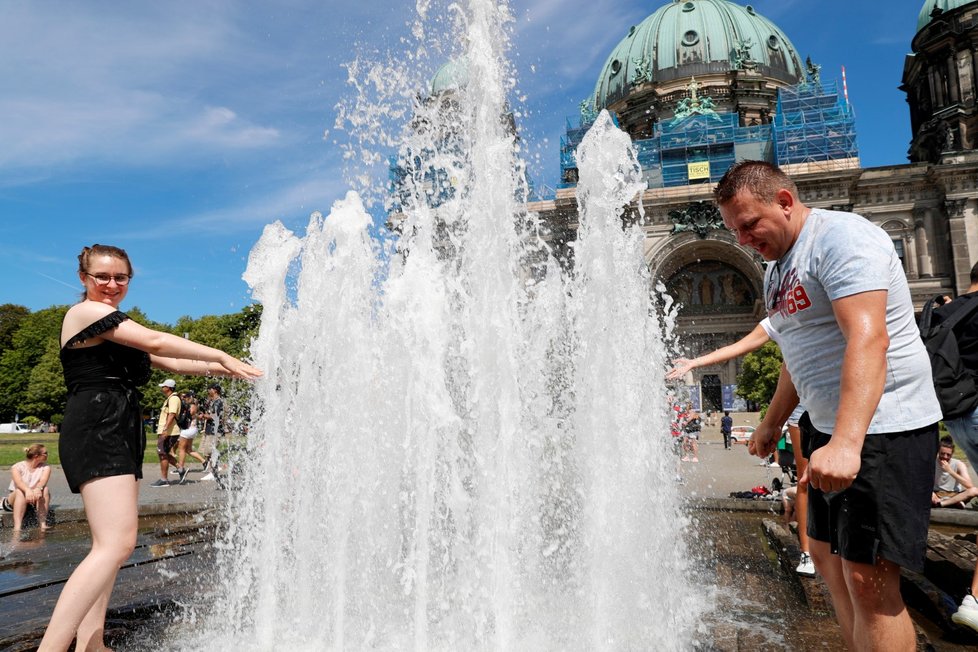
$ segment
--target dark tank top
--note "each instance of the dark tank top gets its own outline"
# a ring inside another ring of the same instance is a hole
[[[126,388],[133,389],[148,382],[151,374],[150,356],[146,352],[106,340],[95,346],[79,348],[69,348],[73,344],[98,336],[116,327],[130,317],[120,311],[114,311],[90,325],[71,338],[60,351],[60,359],[62,363],[66,385],[69,393],[82,389],[110,387],[121,385]]]

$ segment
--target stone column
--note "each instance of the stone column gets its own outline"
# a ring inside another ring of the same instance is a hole
[[[946,60],[949,100],[949,104],[954,104],[959,102],[960,98],[958,78],[957,69],[955,63],[955,56],[953,52],[948,55]]]
[[[915,279],[921,277],[918,270],[919,260],[918,262],[917,244],[915,234],[913,231],[908,230],[903,237],[904,244],[906,251],[905,257],[906,263],[906,268],[905,272],[908,279]]]
[[[945,208],[947,212],[952,252],[953,277],[958,294],[966,292],[970,285],[970,271],[972,267],[978,260],[978,209],[976,205],[978,200],[969,198],[958,198],[945,200]]]
[[[932,277],[934,272],[929,244],[928,234],[926,220],[930,212],[927,208],[915,208],[913,212],[915,236],[915,248],[917,255],[918,269],[920,277]]]

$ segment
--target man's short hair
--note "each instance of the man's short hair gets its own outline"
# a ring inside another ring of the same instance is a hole
[[[779,190],[785,189],[797,197],[797,186],[789,177],[776,166],[764,161],[745,160],[734,164],[723,176],[714,190],[714,200],[717,205],[722,205],[730,201],[742,190],[746,190],[759,200],[766,202],[774,202]]]
[[[945,447],[949,448],[953,451],[955,449],[955,445],[953,440],[951,436],[946,435],[940,438],[940,447]]]
[[[222,389],[221,385],[215,383],[208,386],[209,391],[210,390],[214,390],[217,394],[222,395]]]
[[[978,283],[978,262],[972,268],[970,272],[970,283],[973,285]]]

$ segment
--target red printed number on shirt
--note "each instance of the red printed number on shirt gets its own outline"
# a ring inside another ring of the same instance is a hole
[[[803,286],[799,284],[794,287],[787,298],[786,302],[786,306],[788,314],[793,314],[800,310],[803,310],[812,305]]]

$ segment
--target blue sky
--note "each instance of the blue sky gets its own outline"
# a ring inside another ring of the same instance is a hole
[[[0,0],[0,270],[5,280],[0,300],[38,309],[77,300],[76,255],[83,245],[99,242],[126,247],[137,269],[125,307],[140,306],[152,319],[172,323],[181,315],[222,314],[240,309],[251,301],[241,276],[250,250],[266,224],[278,219],[301,234],[313,210],[324,212],[348,190],[335,122],[337,104],[352,95],[344,65],[356,56],[401,51],[415,13],[414,1],[208,0],[153,2]],[[800,53],[822,65],[823,80],[837,79],[846,65],[850,99],[856,110],[859,145],[864,167],[904,163],[910,134],[906,97],[897,89],[923,0],[860,1],[822,0],[752,0],[756,10],[782,27]],[[662,0],[513,0],[513,55],[523,107],[519,122],[534,182],[554,185],[559,169],[557,150],[565,119],[590,92],[606,56],[628,30],[663,4]],[[441,50],[433,47],[424,75],[432,73]]]

